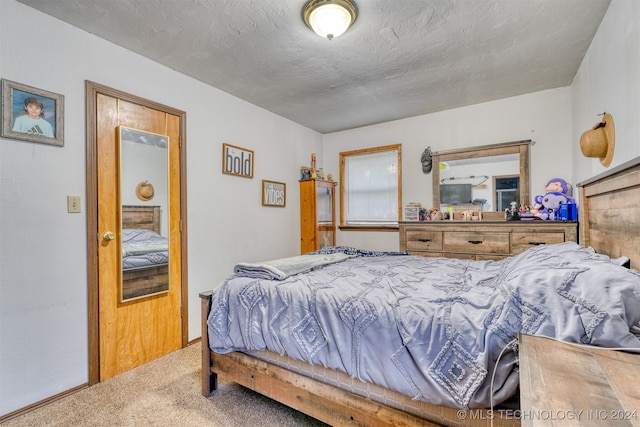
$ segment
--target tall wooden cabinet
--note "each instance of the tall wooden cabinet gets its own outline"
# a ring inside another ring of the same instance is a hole
[[[300,185],[300,213],[301,235],[301,253],[303,254],[329,246],[335,246],[335,240],[336,227],[335,216],[335,188],[336,182],[313,179],[299,181]]]

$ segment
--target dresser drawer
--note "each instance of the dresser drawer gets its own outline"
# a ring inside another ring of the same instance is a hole
[[[481,261],[491,260],[496,261],[501,260],[509,256],[509,254],[500,254],[478,253],[474,253],[470,252],[464,253],[456,253],[446,252],[439,255],[448,258],[452,258],[472,260]]]
[[[410,251],[415,250],[427,250],[438,251],[442,250],[442,232],[438,231],[410,230],[406,230],[406,250]]]
[[[445,232],[444,235],[443,249],[448,252],[465,252],[480,253],[503,254],[509,254],[510,249],[509,238],[510,234],[507,232],[485,233],[481,232]]]
[[[412,221],[399,222],[400,251],[407,251],[412,254],[426,256],[481,260],[497,260],[521,253],[530,248],[543,244],[554,244],[569,241],[577,242],[578,222],[536,221],[504,221],[498,220],[464,221],[452,220],[454,221],[426,221],[422,222]]]
[[[516,232],[511,233],[511,254],[518,254],[523,252],[532,247],[545,244],[550,244],[561,243],[565,241],[565,233],[560,232],[532,233]]]
[[[410,250],[409,255],[414,255],[423,257],[428,258],[437,258],[446,257],[447,255],[442,252],[430,251],[411,251]]]

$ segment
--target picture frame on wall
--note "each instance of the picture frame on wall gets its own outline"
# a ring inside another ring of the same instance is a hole
[[[222,173],[232,175],[248,178],[253,178],[254,164],[254,152],[250,150],[225,143],[223,143],[222,162]]]
[[[262,206],[286,207],[286,183],[266,180],[262,180]]]
[[[3,137],[56,146],[64,147],[64,96],[48,91],[5,79],[1,80],[2,91],[2,123],[0,134]]]

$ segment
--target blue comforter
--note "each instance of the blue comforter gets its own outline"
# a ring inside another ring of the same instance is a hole
[[[152,266],[168,265],[168,249],[168,239],[151,230],[145,229],[122,229],[122,258],[123,270],[130,270]]]
[[[213,351],[220,352],[269,349],[293,358],[343,371],[363,381],[375,383],[409,396],[435,404],[461,408],[479,408],[501,403],[517,393],[518,378],[517,335],[521,333],[556,338],[564,341],[608,347],[640,348],[640,340],[630,330],[640,327],[640,273],[623,268],[615,261],[572,243],[535,247],[519,255],[500,261],[474,261],[413,256],[357,256],[307,273],[295,275],[280,281],[231,276],[215,289],[208,321],[210,345]]]

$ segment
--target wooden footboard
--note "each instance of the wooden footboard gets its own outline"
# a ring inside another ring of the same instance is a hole
[[[201,341],[202,364],[201,379],[202,394],[206,397],[212,396],[217,388],[217,374],[211,370],[211,352],[209,347],[209,343],[207,321],[208,315],[211,309],[211,291],[207,291],[199,294],[201,301],[201,326],[202,330]]]
[[[169,290],[169,269],[167,264],[129,270],[123,270],[122,277],[122,289],[123,299],[126,300],[143,296],[164,292]]]
[[[209,348],[206,320],[211,307],[211,292],[200,293],[202,310],[202,394],[208,397],[212,396],[217,388],[217,373],[223,374],[226,379],[230,380],[331,425],[392,426],[435,426],[439,425],[348,392],[268,363],[239,352],[222,355],[211,352]]]
[[[243,353],[237,352],[222,355],[210,351],[208,336],[207,318],[211,308],[211,291],[200,293],[202,313],[202,394],[207,397],[214,395],[217,388],[217,374],[223,375],[226,380],[232,381],[333,426],[369,426],[373,427],[410,426],[519,426],[520,422],[512,416],[503,417],[486,410],[460,411],[454,408],[442,407],[421,402],[425,416],[420,416],[389,406],[340,388],[283,368]],[[412,400],[406,396],[407,402]]]

